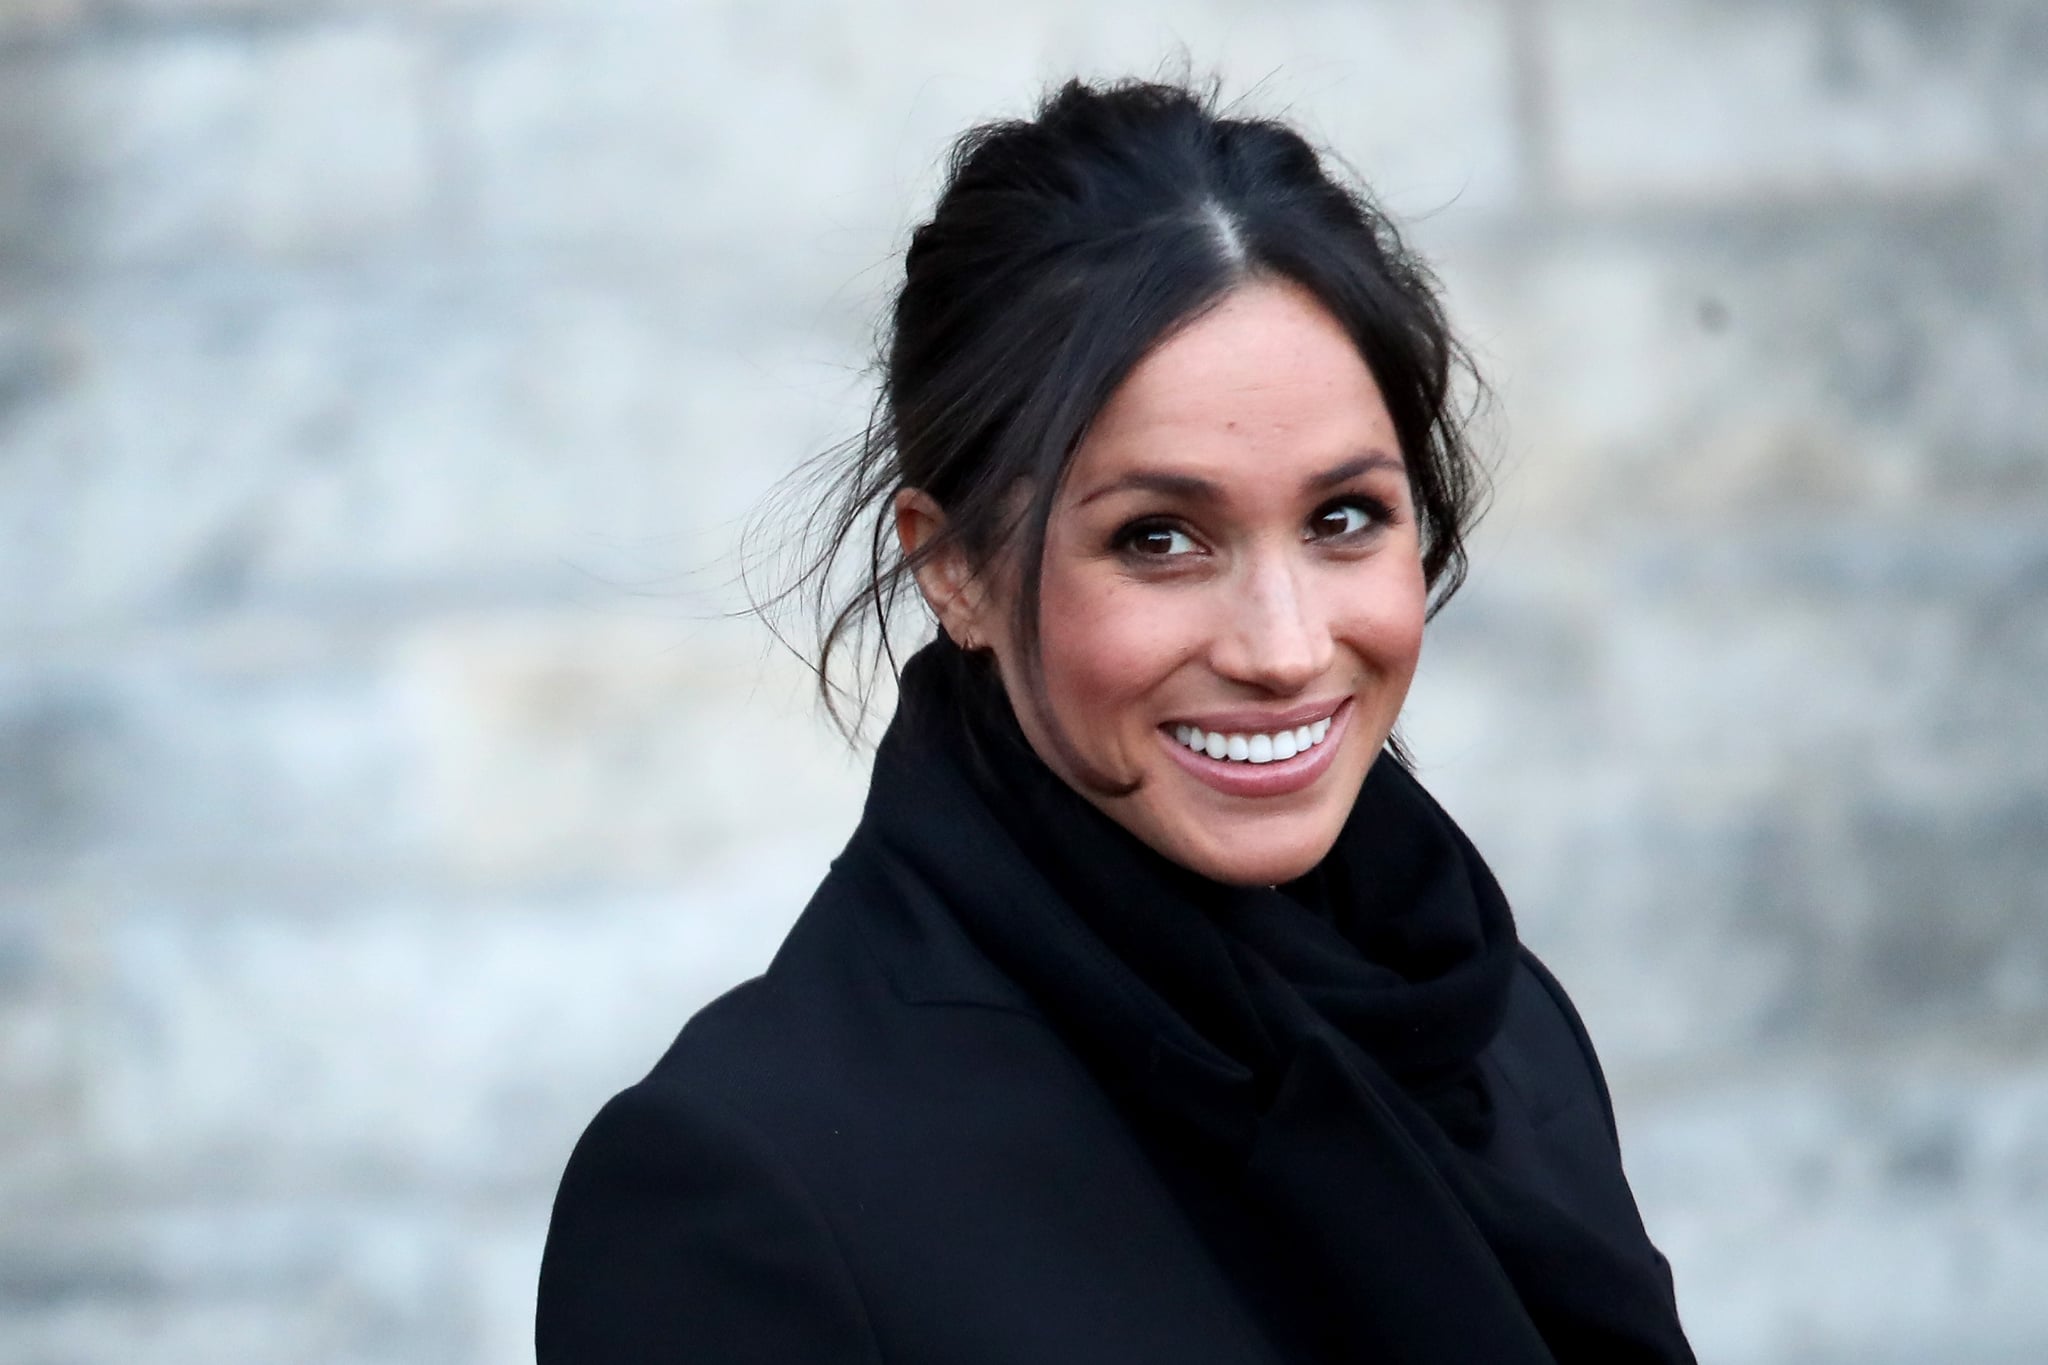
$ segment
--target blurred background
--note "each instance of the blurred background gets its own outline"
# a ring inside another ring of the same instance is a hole
[[[1436,623],[1405,726],[1428,780],[1495,863],[1530,941],[1574,989],[1615,1082],[1629,1168],[1704,1362],[2041,1362],[2048,1350],[2048,12],[2037,0],[1240,0],[1018,0],[987,8],[920,0],[0,0],[0,1359],[15,1365],[157,1362],[507,1362],[528,1359],[534,1277],[555,1178],[581,1126],[710,996],[761,968],[852,824],[865,779],[734,589],[734,530],[776,477],[860,424],[874,324],[949,137],[977,118],[1023,112],[1051,79],[1192,68],[1344,153],[1431,254],[1492,385],[1498,491],[1467,590]]]

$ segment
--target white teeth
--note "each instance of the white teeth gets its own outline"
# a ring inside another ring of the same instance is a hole
[[[1329,731],[1331,720],[1326,718],[1294,729],[1273,732],[1224,734],[1183,723],[1175,724],[1174,731],[1176,742],[1213,759],[1262,764],[1290,759],[1323,742]]]

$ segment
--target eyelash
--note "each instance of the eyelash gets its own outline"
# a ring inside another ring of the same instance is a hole
[[[1307,538],[1343,542],[1362,540],[1395,520],[1395,509],[1382,499],[1362,494],[1354,494],[1331,500],[1318,508],[1307,521],[1310,527],[1335,512],[1348,508],[1360,510],[1366,518],[1364,526],[1327,536]],[[1144,560],[1166,560],[1182,557],[1174,554],[1149,554],[1136,549],[1141,537],[1161,533],[1175,533],[1193,538],[1181,523],[1171,518],[1148,516],[1129,523],[1117,531],[1112,541],[1112,549],[1129,558]]]

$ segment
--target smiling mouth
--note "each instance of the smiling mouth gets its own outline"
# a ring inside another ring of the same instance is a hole
[[[1314,716],[1319,707],[1264,721],[1272,729],[1207,729],[1182,720],[1157,727],[1161,742],[1168,745],[1176,766],[1201,783],[1229,797],[1261,800],[1287,796],[1313,788],[1333,766],[1334,756],[1346,740],[1353,700],[1345,697],[1321,716]],[[1262,718],[1247,713],[1240,718],[1257,725]],[[1217,715],[1213,720],[1234,722],[1239,716]],[[1294,726],[1277,725],[1281,719],[1298,721]]]
[[[1175,741],[1193,752],[1220,761],[1258,765],[1291,759],[1323,743],[1330,729],[1332,718],[1327,716],[1313,722],[1266,732],[1233,732],[1209,731],[1187,724],[1177,724],[1172,728]]]

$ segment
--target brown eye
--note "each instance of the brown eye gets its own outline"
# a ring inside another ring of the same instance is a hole
[[[1128,552],[1141,557],[1165,558],[1191,553],[1197,548],[1191,537],[1175,527],[1159,523],[1140,523],[1125,530],[1118,538],[1119,545]]]
[[[1360,499],[1351,499],[1327,505],[1312,517],[1309,528],[1311,538],[1330,539],[1359,535],[1390,519],[1390,509],[1378,503]]]

